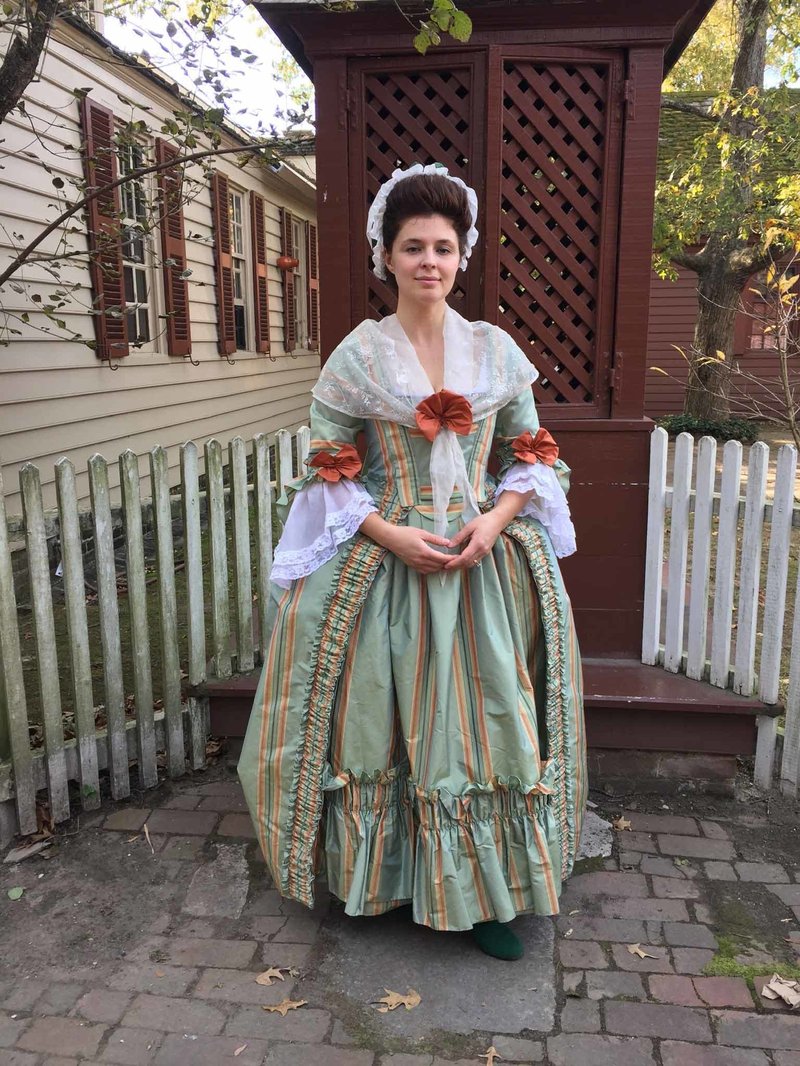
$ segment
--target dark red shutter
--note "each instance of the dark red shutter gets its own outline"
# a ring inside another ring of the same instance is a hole
[[[98,188],[104,190],[87,205],[88,242],[90,254],[90,271],[97,357],[105,360],[123,357],[129,354],[127,317],[125,313],[124,283],[120,218],[120,190],[107,188],[119,178],[114,141],[114,117],[111,111],[87,97],[82,98],[80,109],[84,143],[84,171],[88,193]]]
[[[317,245],[317,228],[315,224],[306,222],[307,262],[308,276],[307,291],[309,346],[311,350],[318,351],[320,344],[319,315],[319,283]]]
[[[218,350],[221,355],[228,355],[236,351],[236,340],[234,310],[233,275],[231,245],[229,190],[227,178],[219,172],[214,172],[212,176],[211,193],[215,243],[215,264],[218,329]]]
[[[185,356],[191,354],[191,340],[188,283],[181,275],[186,269],[186,250],[184,220],[182,206],[182,169],[177,165],[157,172],[161,203],[161,240],[165,305],[167,321],[167,335],[168,355]],[[180,156],[180,150],[158,137],[155,142],[156,163],[160,165],[170,163]]]
[[[257,194],[250,192],[250,209],[251,239],[253,266],[255,328],[256,352],[267,353],[270,346],[266,239],[265,230],[265,200]]]
[[[284,350],[291,353],[297,346],[296,327],[296,300],[295,275],[292,269],[283,269],[283,276]],[[296,254],[293,237],[292,216],[286,208],[280,208],[281,248],[281,254],[286,257],[295,258]]]

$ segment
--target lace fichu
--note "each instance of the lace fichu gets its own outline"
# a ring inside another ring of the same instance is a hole
[[[545,528],[553,545],[556,556],[563,557],[573,554],[576,550],[576,537],[567,499],[553,467],[541,463],[515,462],[506,472],[499,482],[495,494],[495,501],[506,490],[522,493],[534,492],[535,494],[519,513],[521,517],[529,517],[539,520]]]
[[[378,510],[372,498],[362,485],[344,478],[336,482],[322,480],[310,482],[296,493],[281,538],[276,548],[270,578],[279,587],[288,588],[292,581],[312,573],[334,556],[342,543],[354,536],[366,516]]]
[[[334,409],[354,417],[385,420],[416,429],[419,403],[435,391],[395,314],[377,323],[368,319],[360,324],[327,361],[312,391],[314,397]],[[444,389],[465,397],[471,405],[473,418],[477,421],[498,410],[537,379],[538,373],[505,331],[484,322],[469,323],[450,307],[446,308],[444,330]],[[447,527],[447,505],[456,486],[465,496],[463,516],[466,522],[478,513],[463,454],[455,432],[444,427],[432,443],[430,464],[435,533],[443,536]]]

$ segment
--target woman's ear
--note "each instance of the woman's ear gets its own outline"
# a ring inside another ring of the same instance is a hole
[[[391,256],[389,252],[384,249],[383,255],[384,259],[384,263],[386,268],[389,272],[393,274],[394,270],[391,261]]]

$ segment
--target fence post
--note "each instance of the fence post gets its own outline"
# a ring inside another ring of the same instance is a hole
[[[254,667],[253,627],[252,620],[253,611],[247,474],[245,446],[242,437],[234,437],[229,444],[229,460],[231,484],[232,535],[237,642],[237,668],[239,672],[251,671]]]
[[[2,473],[0,468],[0,758],[6,758],[6,747],[10,754],[14,774],[15,794],[19,832],[24,835],[36,832],[37,824],[32,752],[30,747],[27,706],[24,684],[19,636],[17,606],[14,588]]]
[[[668,436],[664,428],[658,427],[651,434],[650,449],[646,562],[643,620],[642,662],[654,666],[658,660],[660,644],[662,578],[665,512]]]
[[[754,666],[760,578],[761,549],[763,532],[764,510],[769,449],[763,442],[757,442],[751,446],[748,461],[748,474],[739,586],[733,691],[747,696],[752,695],[754,687]]]
[[[150,464],[157,567],[164,711],[164,726],[169,777],[182,776],[185,771],[185,753],[181,696],[180,660],[178,648],[174,545],[173,541],[167,453],[163,447],[156,447],[150,451]]]
[[[278,469],[276,479],[276,490],[280,496],[283,492],[286,486],[293,478],[292,455],[292,434],[286,430],[279,430],[276,434],[276,448]]]
[[[254,489],[254,503],[256,516],[256,563],[259,629],[259,646],[262,657],[264,656],[268,625],[269,591],[269,574],[271,569],[273,548],[272,524],[273,491],[271,483],[269,445],[265,434],[257,434],[253,441]]]
[[[28,462],[21,468],[20,475],[34,622],[47,773],[51,815],[55,821],[64,821],[70,816],[58,662],[56,648],[51,586],[39,470]]]
[[[677,438],[675,450],[669,555],[664,667],[674,673],[680,669],[683,652],[683,642],[688,549],[688,536],[694,440],[690,433],[680,433]]]
[[[139,779],[143,788],[153,787],[158,781],[156,755],[149,632],[140,491],[140,480],[137,455],[129,449],[119,456],[120,480],[125,527],[127,591],[130,616],[130,632],[139,763]]]
[[[70,651],[74,716],[82,805],[84,809],[95,809],[100,806],[100,794],[95,717],[87,619],[85,582],[78,517],[78,507],[74,467],[67,458],[61,458],[55,465],[57,496],[60,523],[62,562],[68,639]]]
[[[689,610],[686,673],[688,677],[702,681],[706,663],[708,606],[714,494],[717,442],[712,437],[704,437],[699,441],[695,493],[694,523],[692,542],[692,567]]]
[[[738,521],[742,455],[742,444],[738,441],[729,441],[724,445],[716,561],[714,601],[712,620],[712,636],[710,682],[717,687],[726,688],[729,682],[730,660]]]
[[[107,462],[101,455],[95,454],[88,460],[88,470],[94,533],[94,544],[101,645],[103,657],[103,663],[108,754],[111,791],[114,799],[121,799],[130,795],[130,784],[121,647],[119,611],[112,521]]]
[[[304,426],[297,429],[296,440],[296,452],[298,476],[304,474],[304,466],[310,450],[311,433],[309,427]]]
[[[206,680],[205,642],[204,587],[198,473],[198,450],[196,444],[190,441],[181,446],[180,456],[184,537],[184,549],[187,595],[188,661],[188,684],[194,688]],[[207,699],[190,694],[187,700],[191,740],[191,764],[193,769],[200,769],[205,763]]]
[[[231,677],[230,630],[227,552],[224,493],[221,444],[217,439],[211,439],[205,445],[210,554],[213,652],[216,676],[222,680]]]
[[[800,570],[799,568],[795,592],[789,682],[785,715],[785,727],[780,777],[781,789],[786,795],[796,797],[798,790],[798,783],[800,779]]]

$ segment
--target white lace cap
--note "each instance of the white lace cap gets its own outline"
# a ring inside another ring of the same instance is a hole
[[[388,195],[397,183],[406,178],[422,174],[429,174],[444,177],[458,185],[466,191],[472,222],[465,241],[466,247],[459,265],[462,270],[466,269],[467,263],[479,235],[476,225],[478,210],[477,196],[474,190],[458,177],[449,175],[447,168],[439,164],[424,165],[417,163],[405,170],[397,169],[393,172],[392,177],[382,184],[369,210],[366,233],[372,245],[373,271],[381,280],[388,280],[384,257],[383,230],[383,221]]]

